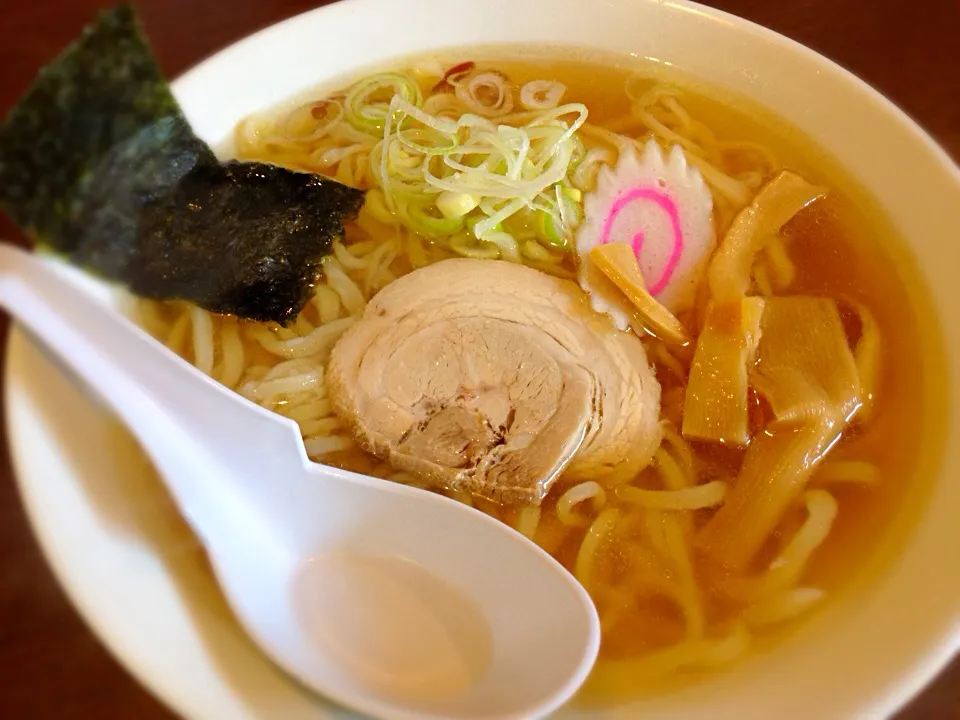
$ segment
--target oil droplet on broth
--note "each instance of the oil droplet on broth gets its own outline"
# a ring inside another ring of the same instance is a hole
[[[311,558],[298,575],[296,591],[297,610],[317,647],[372,694],[409,701],[438,701],[469,690],[482,676],[490,662],[492,645],[490,631],[480,608],[454,588],[412,562],[397,557],[369,557],[339,554]]]

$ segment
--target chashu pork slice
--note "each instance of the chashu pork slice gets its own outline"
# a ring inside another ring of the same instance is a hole
[[[499,502],[538,504],[562,472],[567,479],[621,480],[632,476],[649,462],[660,442],[659,413],[660,388],[637,336],[617,331],[608,318],[593,311],[578,285],[511,262],[465,259],[447,260],[419,269],[391,283],[371,300],[360,319],[335,345],[327,369],[328,390],[337,414],[364,449],[436,486],[467,492]]]

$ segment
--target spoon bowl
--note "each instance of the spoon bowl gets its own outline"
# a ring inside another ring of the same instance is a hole
[[[561,565],[525,537],[479,511],[438,494],[312,463],[306,455],[296,424],[242,398],[179,358],[118,313],[99,304],[76,284],[74,271],[55,260],[0,245],[0,303],[115,411],[147,452],[183,514],[204,545],[225,596],[246,631],[275,662],[307,686],[351,708],[380,718],[528,718],[545,716],[568,700],[583,682],[596,659],[600,633],[596,611],[587,593]]]

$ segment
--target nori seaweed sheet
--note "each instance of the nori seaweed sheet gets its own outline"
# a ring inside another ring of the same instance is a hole
[[[172,192],[148,202],[141,212],[138,253],[129,267],[128,281],[133,292],[146,297],[187,297],[202,307],[251,319],[284,322],[294,318],[308,300],[323,257],[329,253],[333,239],[343,231],[338,219],[344,212],[357,213],[364,194],[334,181],[266,164],[231,162],[219,165],[195,167]],[[180,238],[175,255],[167,252],[170,236]],[[209,225],[209,217],[219,218],[214,226]]]
[[[125,237],[103,238],[97,226],[104,214],[131,216],[142,193],[156,194],[173,185],[196,164],[217,162],[209,147],[193,134],[156,63],[129,5],[122,5],[101,14],[66,51],[41,70],[31,88],[9,114],[0,131],[0,199],[9,216],[38,242],[72,256],[86,242],[133,246],[132,227],[125,223]],[[115,220],[104,218],[108,228],[116,230]],[[91,267],[113,276],[110,268]],[[117,155],[123,155],[122,167],[117,166]]]
[[[196,149],[198,141],[188,124],[180,117],[168,116],[147,125],[138,133],[106,151],[95,166],[90,168],[79,184],[77,193],[70,207],[69,218],[57,242],[46,242],[53,249],[68,254],[74,263],[116,280],[128,281],[127,265],[139,250],[138,231],[143,204],[177,190],[178,183],[195,168],[216,165],[216,160],[205,146],[201,152]]]
[[[151,53],[132,9],[125,3],[103,13],[71,46],[45,68],[0,129],[0,205],[35,242],[65,256],[78,265],[129,286],[135,293],[157,299],[183,299],[212,311],[286,323],[300,311],[308,299],[323,256],[330,252],[331,244],[362,205],[363,193],[330,180],[258,163],[219,163],[210,148],[193,133]]]

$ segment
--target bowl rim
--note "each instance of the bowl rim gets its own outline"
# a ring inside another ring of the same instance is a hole
[[[189,716],[190,710],[173,688],[162,686],[141,666],[138,654],[132,651],[110,629],[105,617],[86,602],[79,583],[73,578],[48,524],[43,518],[43,507],[31,492],[28,483],[31,463],[18,422],[24,411],[19,398],[8,390],[22,381],[20,372],[23,348],[33,343],[18,326],[12,326],[8,341],[4,377],[7,389],[4,408],[12,467],[21,500],[44,557],[64,591],[85,622],[123,666],[149,692],[178,713]],[[695,14],[710,22],[720,22],[801,55],[804,61],[838,77],[878,104],[881,111],[895,120],[912,134],[938,162],[960,195],[960,167],[920,124],[880,92],[840,65],[798,42],[765,27],[718,9],[685,0],[642,0],[645,4],[662,6],[665,12],[681,11]],[[332,12],[359,12],[382,5],[390,0],[342,0],[336,3],[309,10],[258,30],[206,57],[172,82],[176,97],[200,91],[207,77],[215,73],[219,65],[232,63],[235,57],[313,18]],[[871,716],[886,716],[909,701],[949,660],[960,647],[960,610],[952,627],[928,647],[920,662],[914,663],[898,684],[874,699],[867,714]],[[606,0],[610,5],[625,4],[631,0]],[[952,427],[957,418],[951,418]]]

